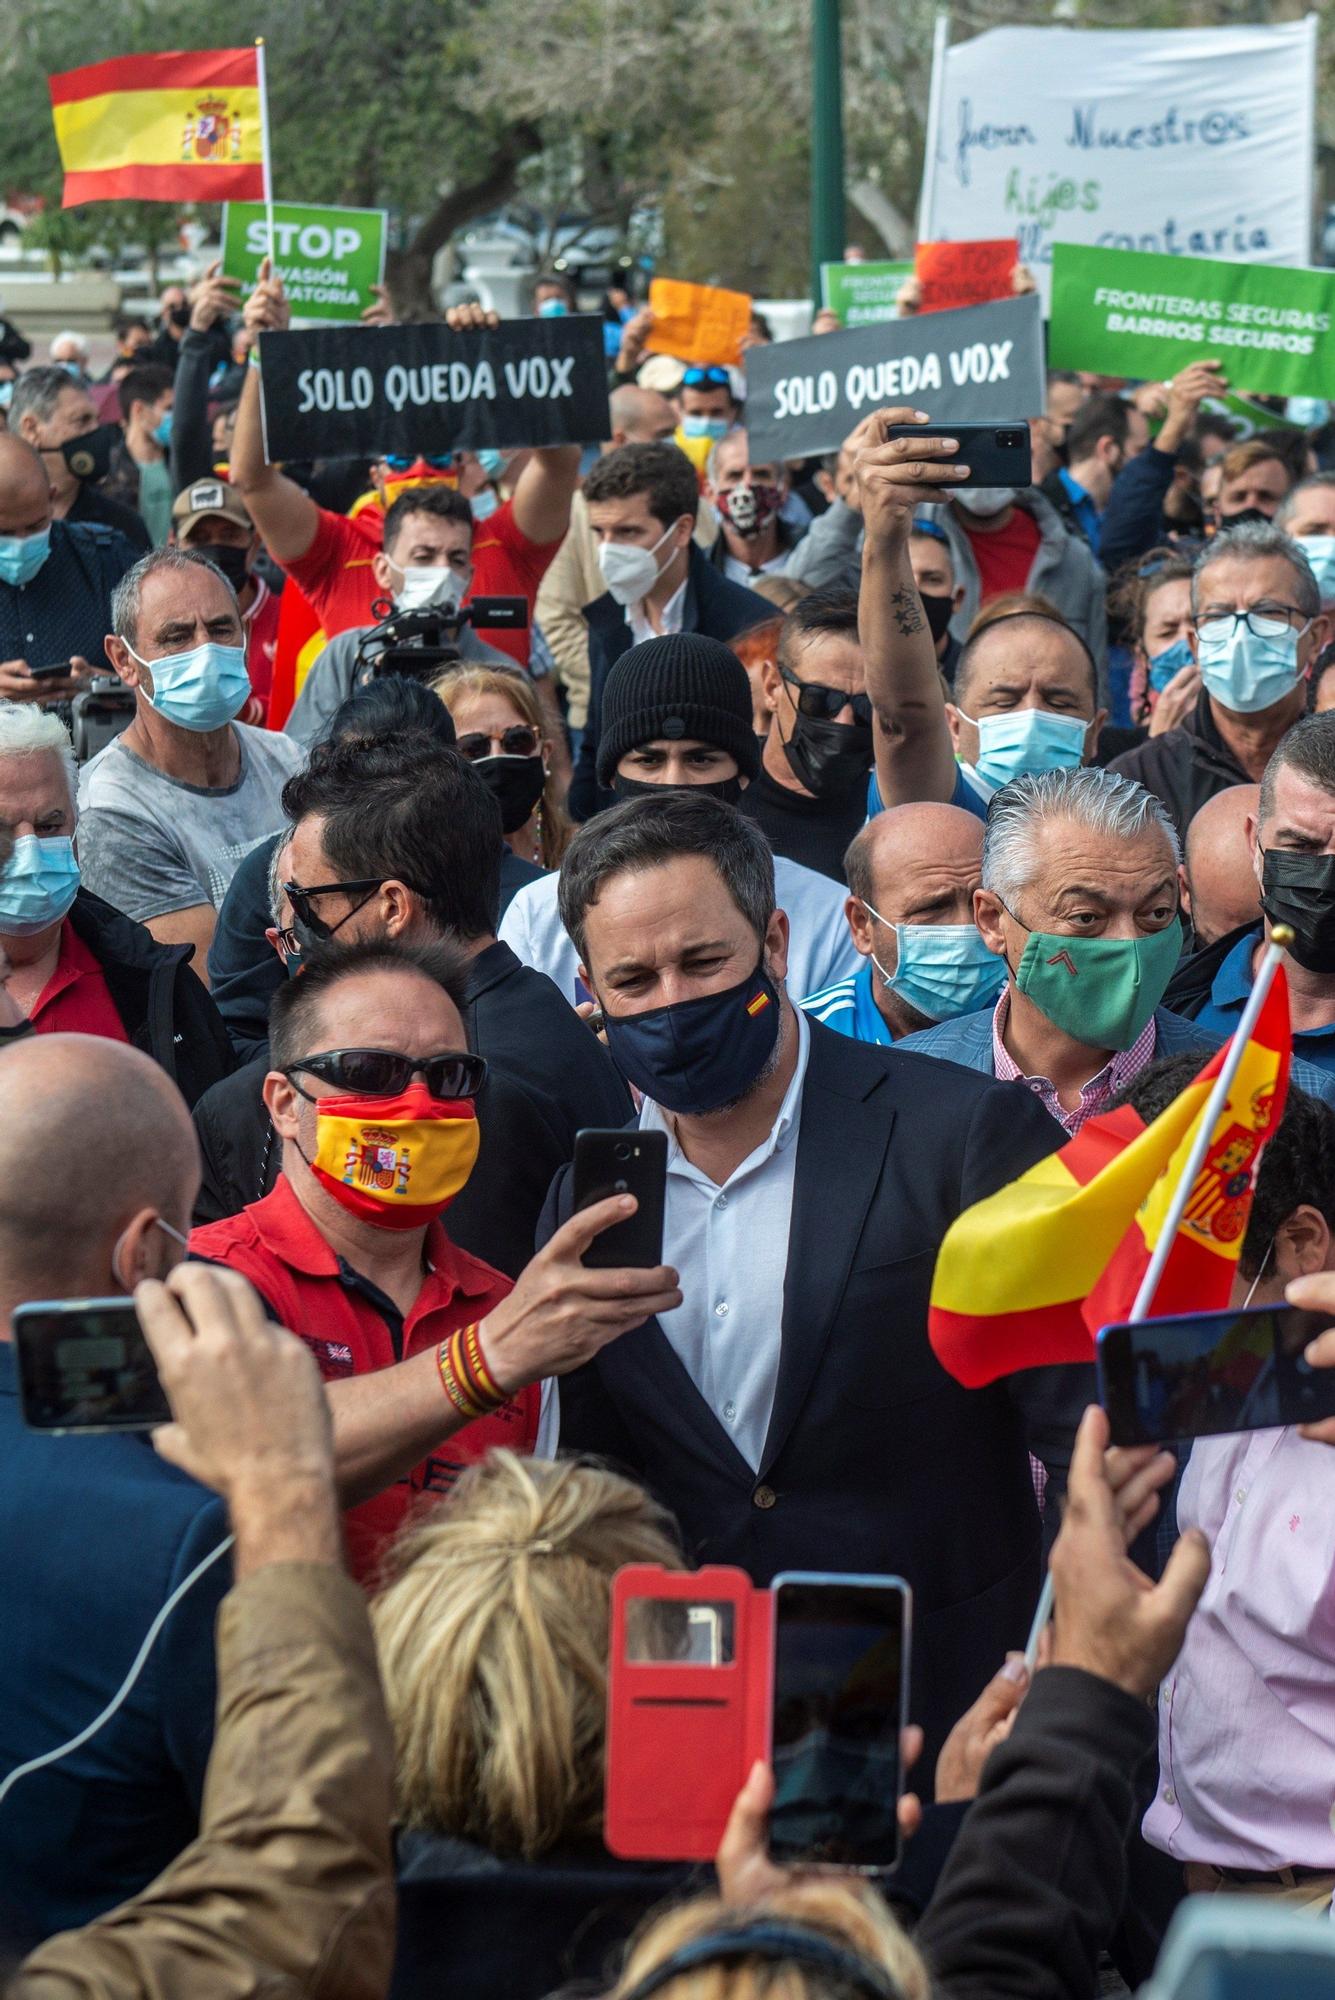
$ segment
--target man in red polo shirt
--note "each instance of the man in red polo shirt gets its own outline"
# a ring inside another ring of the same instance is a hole
[[[623,1218],[624,1204],[614,1200],[577,1215],[526,1268],[516,1284],[451,1242],[439,1217],[469,1176],[479,1145],[473,1100],[487,1065],[467,1052],[461,1013],[468,962],[448,945],[329,945],[272,1002],[266,1107],[283,1144],[283,1170],[272,1193],[232,1217],[193,1232],[191,1253],[238,1271],[254,1284],[276,1319],[309,1341],[330,1388],[341,1489],[355,1503],[346,1516],[350,1565],[361,1580],[373,1580],[386,1544],[420,1496],[447,1491],[463,1467],[497,1444],[531,1451],[537,1432],[541,1380],[570,1368],[619,1333],[681,1300],[672,1271],[585,1271],[581,1255],[599,1229]]]
[[[571,502],[579,480],[580,449],[572,445],[533,451],[519,476],[512,497],[484,516],[479,505],[480,491],[491,491],[474,454],[461,454],[463,469],[456,474],[451,460],[418,459],[410,465],[378,459],[371,465],[375,497],[349,517],[324,509],[276,467],[265,463],[257,374],[251,368],[240,400],[229,470],[270,552],[306,596],[328,640],[347,628],[375,623],[372,606],[383,593],[372,572],[372,559],[382,546],[385,510],[409,484],[456,483],[473,502],[476,525],[473,542],[471,596],[515,595],[527,598],[531,617],[538,587],[569,526]],[[280,279],[262,276],[245,307],[245,324],[257,333],[287,328],[291,312]],[[528,666],[529,632],[483,630],[481,636]],[[475,308],[455,308],[446,317],[451,328],[499,324],[498,317]]]
[[[68,732],[56,716],[28,704],[0,703],[0,825],[12,849],[0,875],[0,980],[8,997],[39,1033],[82,1033],[137,1045],[162,1065],[191,1104],[232,1068],[226,1030],[204,986],[189,967],[193,947],[161,944],[145,929],[81,886],[77,854],[76,766]]]

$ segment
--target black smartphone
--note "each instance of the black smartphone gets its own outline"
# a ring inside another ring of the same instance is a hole
[[[667,1151],[667,1135],[660,1131],[589,1128],[576,1133],[573,1170],[573,1202],[577,1211],[618,1194],[634,1194],[638,1204],[635,1214],[601,1232],[583,1256],[585,1266],[599,1268],[652,1268],[662,1264]]]
[[[125,1298],[36,1301],[16,1307],[11,1319],[23,1420],[30,1429],[57,1433],[144,1430],[172,1421],[172,1413],[132,1300]]]
[[[42,665],[29,665],[28,672],[31,677],[39,679],[68,677],[73,670],[70,660],[65,660]]]
[[[1114,1445],[1163,1443],[1319,1421],[1335,1415],[1335,1370],[1314,1369],[1302,1358],[1307,1344],[1331,1324],[1330,1315],[1284,1306],[1158,1318],[1104,1327],[1098,1335],[1097,1354],[1100,1399],[1108,1415]]]
[[[884,428],[884,442],[907,438],[953,438],[959,441],[955,461],[969,466],[969,478],[941,487],[938,498],[949,498],[949,491],[969,487],[1028,487],[1033,480],[1030,432],[1026,422],[943,424],[887,424]],[[930,492],[924,492],[924,500],[934,497]]]
[[[776,1783],[768,1844],[775,1860],[874,1873],[896,1867],[901,1850],[896,1806],[902,1789],[902,1733],[907,1721],[911,1604],[909,1585],[897,1577],[789,1572],[775,1577],[771,1759]]]

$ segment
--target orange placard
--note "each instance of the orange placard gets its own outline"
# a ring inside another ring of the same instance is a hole
[[[656,318],[646,346],[648,351],[669,354],[691,365],[740,365],[742,354],[741,340],[750,327],[752,308],[751,296],[719,288],[654,277],[650,285],[649,305]]]
[[[1013,296],[1013,271],[1020,258],[1017,239],[989,239],[975,241],[918,243],[915,252],[915,273],[920,291],[920,313],[971,306]]]

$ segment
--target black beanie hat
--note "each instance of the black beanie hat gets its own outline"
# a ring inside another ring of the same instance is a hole
[[[633,647],[612,668],[604,690],[596,773],[601,786],[610,787],[619,761],[626,752],[654,739],[698,740],[723,749],[735,758],[741,778],[754,781],[760,769],[759,744],[753,730],[753,710],[749,677],[737,656],[722,642],[699,634],[679,633],[652,638]]]

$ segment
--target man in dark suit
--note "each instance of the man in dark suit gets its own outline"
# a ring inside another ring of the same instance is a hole
[[[741,1564],[760,1582],[785,1569],[897,1572],[915,1589],[913,1712],[934,1745],[1024,1637],[1040,1581],[1041,1526],[1027,1453],[1031,1445],[1061,1485],[1075,1421],[1092,1388],[1086,1368],[1035,1371],[982,1391],[965,1391],[937,1364],[926,1335],[927,1302],[938,1246],[952,1218],[1053,1151],[1062,1133],[1036,1102],[975,1075],[836,1036],[793,1010],[784,989],[788,922],[775,908],[772,855],[755,826],[716,801],[685,790],[625,802],[580,831],[562,866],[561,912],[603,1010],[613,1059],[644,1096],[640,1126],[669,1135],[664,1262],[677,1271],[684,1304],[633,1331],[549,1391],[539,1447],[599,1452],[632,1468],[677,1515],[694,1560]],[[564,1179],[553,1188],[544,1229],[567,1214],[571,1190]]]
[[[669,632],[693,632],[724,641],[774,615],[769,601],[718,572],[693,540],[699,500],[697,476],[687,456],[671,443],[625,445],[601,458],[584,481],[583,494],[607,591],[583,610],[589,630],[590,690],[588,717],[569,795],[570,811],[581,820],[614,803],[615,795],[600,785],[596,774],[603,692],[610,669],[633,644]]]
[[[6,1774],[78,1736],[112,1700],[167,1599],[224,1540],[224,1504],[131,1433],[61,1436],[26,1429],[20,1415],[11,1315],[27,1300],[123,1294],[144,1277],[161,1277],[181,1259],[199,1168],[188,1113],[174,1085],[148,1056],[107,1038],[41,1035],[0,1054],[0,1473],[0,1572],[4,1578],[4,1644],[0,1648],[0,1773]],[[144,1671],[114,1717],[81,1749],[20,1779],[0,1816],[0,1933],[8,1943],[79,1925],[144,1888],[194,1835],[213,1727],[215,1614],[232,1578],[223,1554],[197,1580],[168,1617]]]

